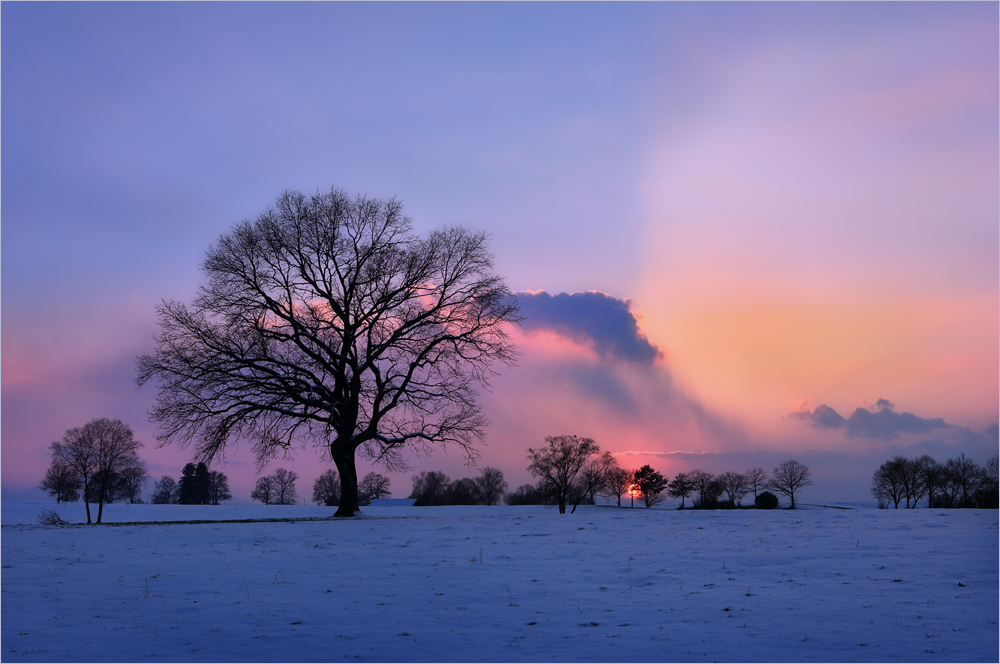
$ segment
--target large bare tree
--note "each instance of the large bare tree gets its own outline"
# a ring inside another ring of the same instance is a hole
[[[477,389],[493,375],[495,362],[513,364],[516,352],[505,326],[519,320],[516,302],[502,278],[494,274],[486,236],[457,227],[433,231],[425,239],[415,235],[399,201],[351,197],[337,189],[310,197],[287,191],[254,222],[242,222],[209,249],[202,268],[206,278],[191,306],[167,300],[158,307],[160,333],[155,340],[155,351],[138,359],[138,384],[155,381],[159,392],[150,418],[160,425],[158,440],[194,446],[205,462],[225,455],[226,447],[240,439],[250,439],[259,465],[310,441],[322,447],[336,465],[343,485],[337,516],[353,516],[358,509],[358,482],[355,459],[358,450],[393,470],[406,468],[400,451],[407,446],[457,445],[473,460],[487,423],[477,403]]]

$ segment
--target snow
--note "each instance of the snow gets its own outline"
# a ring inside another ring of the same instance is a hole
[[[415,505],[417,499],[400,499],[385,498],[381,499],[375,499],[370,502],[370,507],[411,507]]]
[[[334,508],[303,506],[108,506],[106,520],[129,525],[32,526],[42,506],[79,522],[83,504],[57,505],[39,501],[2,501],[2,644],[4,661],[307,661],[318,660],[437,661],[998,661],[998,511],[969,510],[838,510],[807,507],[792,511],[686,511],[585,506],[567,516],[550,507],[369,507],[362,518],[325,520]],[[205,519],[215,523],[133,523]]]

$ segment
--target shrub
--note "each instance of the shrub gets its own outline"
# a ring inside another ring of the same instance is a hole
[[[36,521],[41,525],[69,525],[69,523],[61,518],[59,514],[52,510],[42,509]]]
[[[777,496],[769,491],[759,493],[755,500],[755,507],[759,509],[773,509],[777,508],[779,504],[779,500]]]

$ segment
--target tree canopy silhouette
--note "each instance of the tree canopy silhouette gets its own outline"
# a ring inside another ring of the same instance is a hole
[[[795,460],[789,460],[782,463],[773,470],[769,487],[789,497],[791,501],[791,509],[795,509],[795,495],[801,488],[812,485],[810,468]]]
[[[98,503],[97,524],[102,522],[103,507],[109,496],[114,497],[113,488],[119,474],[129,468],[141,466],[143,479],[145,475],[145,464],[138,458],[137,450],[142,447],[129,426],[117,419],[101,418],[95,419],[80,427],[67,430],[61,443],[55,442],[51,444],[53,459],[71,470],[79,478],[82,488],[88,524],[92,523],[90,505],[92,499]]]
[[[528,448],[529,472],[543,479],[557,500],[560,514],[564,514],[575,478],[589,458],[593,455],[600,454],[600,449],[593,439],[567,435],[545,437],[548,446],[536,449]]]
[[[495,362],[513,364],[516,351],[504,327],[519,320],[516,302],[502,278],[494,274],[486,235],[456,227],[433,231],[425,239],[415,235],[399,201],[352,197],[337,189],[310,197],[287,191],[254,221],[244,221],[210,247],[202,267],[206,279],[191,305],[166,300],[157,308],[160,328],[153,353],[138,358],[138,384],[155,381],[159,392],[150,418],[160,426],[159,441],[195,446],[200,459],[208,463],[241,438],[250,440],[259,465],[310,441],[323,448],[336,465],[343,486],[337,516],[353,516],[358,508],[358,482],[355,459],[358,450],[393,470],[406,467],[400,453],[405,446],[457,445],[472,459],[487,423],[477,403],[477,386],[488,384]]]

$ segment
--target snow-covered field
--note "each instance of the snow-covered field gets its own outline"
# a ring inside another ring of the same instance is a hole
[[[347,520],[41,527],[33,524],[41,508],[57,508],[52,502],[3,501],[2,510],[2,657],[4,661],[297,661],[302,660],[457,661],[998,661],[998,511],[906,510],[687,511],[583,507],[563,517],[550,507],[368,508],[365,517]],[[215,507],[110,505],[104,516],[110,522],[325,517],[331,508],[239,505]],[[57,506],[64,518],[80,521],[84,510],[80,503]]]

